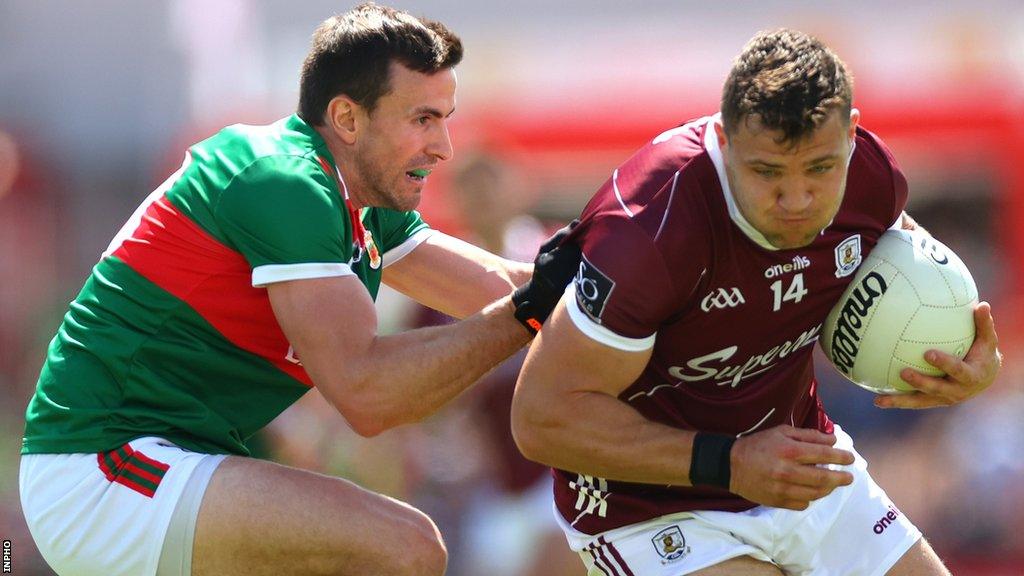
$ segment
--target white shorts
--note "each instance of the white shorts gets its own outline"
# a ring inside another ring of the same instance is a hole
[[[161,438],[147,437],[134,440],[115,450],[97,454],[28,454],[21,457],[19,484],[22,508],[33,539],[45,560],[60,575],[91,576],[151,576],[158,575],[177,576],[190,573],[192,538],[202,495],[216,467],[226,457],[187,451]]]
[[[867,463],[853,448],[852,439],[836,425],[837,447],[855,452],[856,460],[851,466],[828,466],[832,469],[845,469],[854,475],[854,484],[838,488],[826,497],[814,501],[804,512],[761,506],[742,512],[701,511],[672,514],[594,535],[587,535],[573,529],[555,512],[572,549],[580,554],[588,569],[588,576],[682,576],[744,555],[777,565],[785,574],[797,576],[882,576],[921,538],[921,533],[892,503],[867,472]]]

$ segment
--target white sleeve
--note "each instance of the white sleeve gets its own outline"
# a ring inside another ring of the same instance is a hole
[[[260,288],[272,283],[294,280],[355,275],[349,264],[337,263],[301,263],[299,264],[276,264],[259,266],[253,269],[252,276],[252,287]]]
[[[576,296],[575,283],[570,283],[567,287],[565,293],[566,308],[572,321],[581,332],[594,340],[610,347],[625,351],[635,352],[647,350],[653,347],[657,333],[643,338],[632,338],[620,335],[597,323],[579,307]]]
[[[430,228],[425,228],[416,232],[401,244],[389,250],[382,256],[384,268],[398,261],[410,253],[424,241],[437,231]]]

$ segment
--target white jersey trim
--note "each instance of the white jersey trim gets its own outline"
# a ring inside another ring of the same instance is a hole
[[[663,217],[655,236],[655,240],[658,240],[662,231],[663,230],[673,203],[674,195],[677,186],[680,170],[677,170],[673,178],[672,186],[671,188],[669,197]]]
[[[617,167],[613,172],[612,179],[613,190],[616,197],[621,206],[627,215],[631,218],[635,216],[625,203],[618,187],[617,183],[618,173]]]
[[[382,257],[384,268],[398,261],[410,253],[424,241],[435,233],[435,229],[425,228],[416,232],[401,244],[384,253]]]
[[[344,276],[354,275],[355,274],[347,263],[302,263],[300,264],[276,264],[259,266],[254,269],[252,275],[252,285],[256,288],[261,288],[272,283],[294,280]]]
[[[635,352],[647,350],[653,347],[656,337],[656,333],[644,338],[631,338],[617,334],[595,322],[584,312],[580,308],[575,296],[575,283],[570,283],[567,287],[565,293],[566,308],[572,321],[581,332],[592,339],[608,346],[624,351]]]

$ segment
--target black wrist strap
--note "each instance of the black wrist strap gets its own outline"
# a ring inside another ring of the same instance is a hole
[[[690,478],[692,486],[713,486],[728,490],[730,482],[730,458],[731,450],[736,438],[732,436],[717,434],[698,432],[694,440],[691,457]]]

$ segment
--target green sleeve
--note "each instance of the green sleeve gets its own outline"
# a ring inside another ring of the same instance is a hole
[[[401,246],[418,232],[429,229],[429,225],[424,221],[418,211],[402,212],[381,208],[378,213],[381,226],[381,235],[379,245],[380,250],[386,256],[388,252]]]
[[[351,274],[350,261],[353,255],[351,226],[343,200],[335,187],[314,161],[298,156],[273,156],[258,159],[236,176],[221,194],[214,211],[218,224],[235,249],[242,253],[253,269],[253,285],[263,285],[275,281]]]

